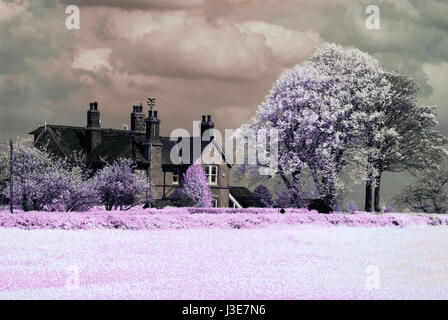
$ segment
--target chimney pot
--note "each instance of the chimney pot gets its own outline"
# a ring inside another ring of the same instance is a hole
[[[149,110],[149,118],[153,118],[153,111],[151,110]]]
[[[208,115],[207,118],[207,122],[211,122],[211,115]]]
[[[206,115],[202,115],[202,122],[206,122]]]
[[[94,104],[94,110],[97,110],[98,104],[96,101],[92,104]]]
[[[158,116],[158,112],[156,109],[154,112],[154,118],[157,118]]]

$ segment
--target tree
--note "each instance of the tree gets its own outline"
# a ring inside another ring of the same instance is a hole
[[[273,87],[251,122],[244,129],[274,128],[278,130],[279,154],[278,171],[291,194],[293,203],[300,204],[301,194],[301,177],[306,170],[310,171],[316,188],[316,192],[331,208],[335,208],[337,196],[344,189],[344,184],[340,177],[341,170],[350,158],[350,148],[354,147],[359,137],[358,133],[361,129],[359,119],[365,119],[365,110],[369,110],[371,105],[382,96],[383,87],[388,85],[381,77],[381,68],[375,59],[356,49],[346,49],[333,44],[327,44],[317,51],[304,66],[297,66],[283,74]]]
[[[179,194],[185,206],[204,207],[212,207],[212,196],[210,188],[208,184],[208,180],[204,171],[200,164],[192,164],[185,173],[183,177],[183,183],[179,191]]]
[[[272,198],[273,196],[269,189],[264,185],[260,184],[255,189],[253,193],[260,201],[266,207],[271,207],[272,205]]]
[[[89,178],[91,173],[85,161],[85,156],[81,153],[73,153],[70,159],[57,157],[48,152],[45,144],[39,149],[34,147],[31,139],[18,138],[15,143],[14,157],[15,161],[13,173],[14,184],[13,185],[14,205],[20,205],[24,211],[33,210],[55,209],[61,211],[82,211],[87,210],[98,203],[95,191]],[[0,148],[0,180],[4,197],[9,198],[9,175],[9,159],[4,148]]]
[[[339,119],[339,123],[336,126],[341,133],[342,145],[346,147],[330,151],[337,153],[336,161],[338,168],[344,165],[349,160],[358,163],[358,168],[365,170],[356,172],[365,176],[366,184],[365,211],[372,211],[372,190],[374,182],[373,159],[374,127],[378,120],[378,114],[374,106],[388,102],[391,84],[385,76],[384,71],[377,60],[366,53],[354,48],[346,48],[333,44],[326,44],[312,56],[309,63],[320,72],[337,80],[342,84],[338,97],[342,106],[347,106]]]
[[[9,188],[10,168],[10,157],[9,150],[10,152],[10,147],[8,143],[2,143],[0,146],[0,201],[3,202],[6,200],[9,200],[9,192],[6,192],[5,189],[8,185]],[[15,149],[23,147],[32,147],[32,138],[26,138],[18,137],[13,143]]]
[[[395,200],[396,204],[402,206],[409,207],[415,210],[427,213],[446,213],[448,210],[448,167],[441,165],[436,168],[431,168],[414,173],[416,178],[416,182],[409,185],[402,190]]]
[[[94,206],[100,204],[99,195],[95,187],[95,182],[93,178],[89,178],[83,171],[82,167],[73,165],[67,171],[69,182],[64,190],[58,203],[58,210],[69,212],[78,211],[87,211]]]
[[[135,166],[132,160],[126,159],[121,159],[109,164],[108,164],[98,171],[94,177],[94,188],[98,194],[101,203],[105,206],[106,210],[118,209],[122,210],[126,210],[136,205],[146,199],[146,193],[150,187],[148,183],[136,176],[133,172]]]
[[[42,210],[47,206],[57,203],[61,198],[63,192],[70,186],[70,175],[68,174],[67,163],[65,160],[55,158],[45,151],[36,148],[24,142],[17,144],[14,153],[14,170],[12,175],[14,180],[13,188],[14,204],[21,206],[24,211],[35,210]],[[8,187],[4,191],[5,195],[8,195]],[[6,185],[9,187],[9,180]]]
[[[396,73],[385,73],[392,86],[387,94],[389,98],[375,104],[376,120],[371,127],[373,136],[370,158],[375,178],[374,207],[376,212],[380,212],[380,191],[382,172],[399,172],[407,170],[421,170],[425,168],[437,166],[447,154],[444,147],[448,140],[438,131],[434,129],[438,124],[436,117],[436,106],[422,106],[417,103],[416,94],[418,90],[418,85],[412,78]]]
[[[351,213],[355,212],[359,210],[355,203],[352,201],[350,201],[347,205],[347,210],[350,214]]]

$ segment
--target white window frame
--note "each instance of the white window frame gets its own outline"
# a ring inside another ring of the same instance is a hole
[[[212,205],[214,208],[218,208],[219,207],[218,204],[219,201],[218,198],[212,198]]]
[[[211,185],[218,185],[218,180],[219,170],[218,165],[205,165],[205,172],[208,180],[208,184]],[[215,167],[216,169],[216,171],[214,175],[212,175],[212,168]],[[213,183],[212,178],[213,177],[215,177],[215,181]]]
[[[172,184],[175,185],[179,185],[179,170],[178,168],[174,168],[172,174]],[[177,181],[175,181],[175,177],[177,177]]]

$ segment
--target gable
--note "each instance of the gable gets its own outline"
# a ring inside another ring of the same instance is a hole
[[[201,154],[200,161],[203,164],[207,164],[226,165],[230,167],[228,168],[233,168],[233,164],[225,152],[222,147],[216,139],[213,139],[203,150]]]
[[[63,157],[67,156],[67,155],[61,147],[56,138],[53,131],[49,128],[45,127],[39,134],[35,140],[33,144],[34,146],[38,148],[42,148],[51,153],[57,156]]]
[[[203,164],[210,164],[222,165],[226,164],[221,153],[217,146],[213,143],[211,143],[207,145],[207,146],[203,151],[200,158],[200,162]]]

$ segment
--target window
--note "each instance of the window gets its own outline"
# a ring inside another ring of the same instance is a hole
[[[178,185],[179,183],[179,169],[175,168],[174,170],[173,168],[172,182],[174,185]]]
[[[218,175],[218,169],[217,165],[206,165],[205,168],[205,172],[208,180],[208,184],[211,185],[217,185]]]
[[[218,199],[217,198],[213,198],[212,201],[212,202],[214,208],[218,208]]]

